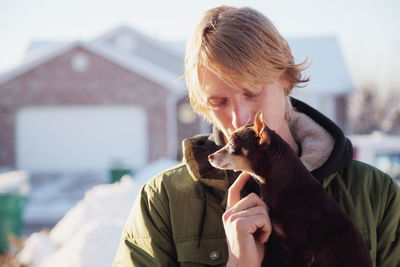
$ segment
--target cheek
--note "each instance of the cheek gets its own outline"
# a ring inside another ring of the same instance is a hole
[[[286,99],[285,98],[274,101],[265,101],[262,107],[264,118],[265,121],[269,128],[276,130],[282,127],[282,124],[285,123],[286,103],[285,104]]]
[[[231,123],[230,114],[228,114],[223,110],[213,110],[209,112],[212,124],[214,124],[218,128],[223,131],[228,129],[231,128]]]

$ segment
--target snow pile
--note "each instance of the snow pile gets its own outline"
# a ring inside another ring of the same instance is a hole
[[[5,172],[0,174],[0,193],[16,193],[22,195],[26,195],[29,191],[30,186],[29,185],[29,177],[27,172],[22,170],[18,171],[13,171]]]
[[[121,181],[113,184],[107,184],[99,185],[87,191],[84,198],[80,201],[71,209],[66,214],[49,233],[43,232],[32,234],[25,242],[24,248],[19,255],[19,260],[24,264],[34,267],[81,267],[94,266],[98,267],[107,266],[111,266],[119,241],[123,226],[137,194],[141,187],[147,180],[163,170],[168,168],[178,163],[175,161],[164,159],[149,165],[141,171],[136,174],[133,179],[129,176],[124,176]]]
[[[54,225],[73,207],[84,197],[85,192],[97,185],[107,183],[109,180],[105,172],[69,172],[44,174],[42,173],[32,173],[30,176],[30,180],[31,190],[29,196],[29,201],[23,215],[25,222],[32,224]]]
[[[56,245],[49,239],[48,232],[43,231],[34,233],[28,238],[24,244],[24,248],[23,252],[19,256],[19,261],[26,263],[30,262],[34,266],[38,265],[41,262],[46,258],[46,256],[53,252],[57,249]]]

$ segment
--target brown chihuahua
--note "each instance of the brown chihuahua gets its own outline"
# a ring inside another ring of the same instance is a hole
[[[255,118],[254,126],[248,126],[238,129],[230,136],[229,141],[224,147],[209,156],[210,164],[217,168],[247,172],[257,179],[260,186],[260,194],[262,199],[268,206],[273,231],[266,246],[263,266],[314,267],[367,267],[372,266],[368,250],[359,232],[348,216],[341,209],[337,204],[325,191],[322,186],[305,167],[290,146],[276,133],[265,125],[260,111]]]

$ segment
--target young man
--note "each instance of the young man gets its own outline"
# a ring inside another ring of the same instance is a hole
[[[289,97],[292,89],[308,81],[300,75],[306,64],[295,64],[289,46],[270,21],[262,14],[250,8],[238,8],[222,6],[205,12],[188,47],[185,60],[185,75],[192,107],[214,125],[213,135],[187,139],[183,143],[184,158],[181,164],[158,175],[145,185],[123,231],[122,238],[113,266],[193,266],[216,265],[239,266],[260,266],[263,259],[265,246],[271,232],[271,225],[265,203],[253,194],[241,198],[241,191],[253,181],[247,175],[214,169],[206,158],[224,144],[229,136],[236,128],[252,123],[255,113],[262,111],[267,125],[278,133],[297,153],[306,167],[351,218],[360,231],[369,249],[372,261],[377,266],[396,266],[400,261],[399,223],[400,219],[400,190],[390,177],[371,166],[352,160],[352,147],[339,128],[322,114],[303,103]]]

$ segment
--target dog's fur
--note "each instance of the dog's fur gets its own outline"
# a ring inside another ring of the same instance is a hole
[[[263,266],[316,267],[367,267],[372,265],[367,248],[359,232],[350,219],[340,208],[334,200],[329,197],[321,185],[304,166],[298,157],[288,144],[277,134],[266,126],[262,119],[262,113],[256,115],[254,126],[249,126],[239,129],[232,134],[227,145],[208,157],[210,162],[216,168],[248,172],[259,181],[261,198],[267,203],[273,230],[266,247]]]

